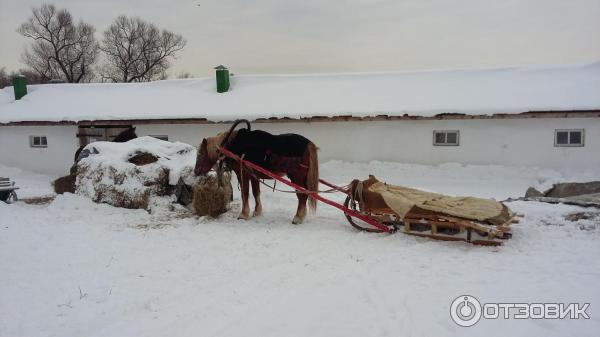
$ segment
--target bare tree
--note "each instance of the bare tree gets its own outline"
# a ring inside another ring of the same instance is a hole
[[[77,25],[73,21],[72,15],[65,9],[57,10],[54,5],[44,4],[39,8],[33,8],[31,17],[16,30],[22,35],[34,40],[33,44],[25,51],[22,57],[24,62],[41,76],[46,79],[60,78],[70,83],[76,83],[93,79],[92,67],[98,54],[98,44],[95,39],[94,34],[95,30],[92,26],[81,21]]]
[[[193,75],[191,73],[183,71],[179,72],[176,77],[178,79],[188,79],[193,77]]]
[[[32,70],[26,69],[21,69],[18,71],[12,71],[9,75],[6,71],[4,66],[0,70],[0,89],[12,85],[12,79],[17,76],[21,75],[26,77],[28,84],[44,84],[48,82],[47,78],[42,78],[38,73]]]
[[[4,67],[0,68],[0,89],[10,85],[10,79],[7,73],[6,72]]]
[[[28,84],[45,84],[49,82],[49,79],[42,76],[40,74],[33,70],[29,69],[20,69],[17,71],[12,71],[9,77],[12,82],[12,78],[13,78],[20,75],[25,76],[26,79]]]
[[[142,82],[165,78],[167,70],[170,66],[171,60],[175,58],[177,53],[185,47],[186,41],[181,35],[165,30],[160,30],[156,26],[137,17],[132,18],[122,15],[117,17],[108,29],[104,33],[100,49],[105,53],[105,62],[99,70],[103,79],[115,82]]]

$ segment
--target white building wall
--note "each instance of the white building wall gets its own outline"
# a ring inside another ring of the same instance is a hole
[[[560,169],[592,169],[600,166],[600,118],[537,118],[533,119],[426,120],[413,120],[362,122],[316,122],[254,123],[252,128],[260,129],[274,133],[299,133],[310,139],[320,147],[320,162],[335,159],[350,161],[367,161],[374,160],[429,164],[439,164],[449,162],[455,162],[469,164],[495,164],[511,166],[533,166]],[[229,129],[229,125],[199,125],[181,124],[179,125],[137,125],[137,135],[168,135],[170,140],[176,140],[196,145],[204,138]],[[554,129],[585,129],[585,147],[554,147]],[[433,130],[460,130],[460,146],[433,146]]]
[[[545,168],[587,170],[600,167],[600,118],[541,118],[535,119],[428,120],[412,120],[365,122],[312,122],[254,123],[252,128],[265,130],[274,133],[296,133],[304,135],[320,147],[320,162],[334,159],[364,162],[374,160],[429,164],[452,162],[471,164],[495,164],[511,166],[535,166]],[[0,126],[0,163],[44,173],[59,175],[66,174],[72,163],[74,153],[78,147],[77,126]],[[204,138],[226,130],[231,125],[219,124],[165,124],[161,125],[136,125],[137,135],[168,135],[170,141],[180,141],[196,145]],[[554,147],[554,129],[585,129],[585,147]],[[433,130],[460,130],[460,146],[433,146]],[[48,136],[48,148],[29,148],[29,135]]]
[[[67,174],[73,163],[74,154],[79,146],[78,139],[76,138],[77,126],[0,126],[0,163],[9,166],[17,167],[37,172],[50,174],[58,176]],[[30,147],[29,136],[46,136],[48,145],[46,148],[34,148]]]

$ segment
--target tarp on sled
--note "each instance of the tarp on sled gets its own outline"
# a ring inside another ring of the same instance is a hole
[[[428,192],[406,187],[387,184],[377,180],[373,175],[367,180],[357,183],[363,186],[358,188],[359,198],[364,201],[366,208],[373,209],[387,207],[393,210],[399,217],[403,218],[409,213],[418,213],[431,212],[471,220],[489,223],[495,225],[499,225],[509,221],[514,214],[503,204],[494,200],[471,197],[454,197],[436,193]],[[357,192],[357,184],[353,188],[353,193]]]

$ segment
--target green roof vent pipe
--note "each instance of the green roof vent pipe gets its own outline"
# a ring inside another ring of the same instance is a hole
[[[217,92],[220,93],[226,92],[230,89],[229,69],[222,65],[218,65],[220,66],[215,67],[216,72]]]
[[[24,96],[27,94],[27,81],[25,76],[21,75],[18,75],[14,77],[13,76],[12,83],[14,90],[15,100],[19,100]]]

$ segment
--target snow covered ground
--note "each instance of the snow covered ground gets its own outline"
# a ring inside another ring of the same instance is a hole
[[[348,226],[340,212],[321,204],[317,214],[299,227],[290,223],[296,204],[295,195],[263,191],[264,216],[246,221],[235,220],[240,208],[237,191],[232,211],[215,220],[192,217],[178,208],[151,213],[96,204],[81,196],[63,195],[46,205],[32,205],[21,202],[11,205],[0,204],[0,336],[434,336],[592,336],[600,332],[600,225],[597,220],[568,221],[564,217],[574,212],[598,212],[578,207],[527,202],[511,202],[508,207],[526,215],[503,247],[494,248],[428,240],[400,234],[388,235],[361,233]],[[386,181],[448,194],[503,198],[521,196],[529,185],[544,188],[556,181],[599,179],[591,172],[571,176],[548,170],[450,164],[431,166],[375,162],[367,164],[329,162],[322,165],[321,175],[341,184],[373,174]],[[471,328],[461,328],[450,319],[449,310],[452,299],[467,293],[483,302],[590,302],[590,320],[482,320]],[[11,176],[22,187],[21,198],[50,194],[49,178],[0,165],[0,176]]]

